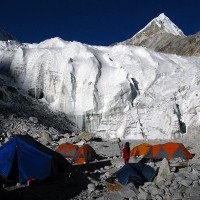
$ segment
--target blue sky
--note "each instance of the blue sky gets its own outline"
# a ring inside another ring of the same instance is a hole
[[[150,21],[161,13],[165,13],[186,35],[194,34],[200,30],[200,18],[199,14],[200,10],[200,0],[36,0],[32,1],[26,0],[10,0],[1,2],[0,21],[0,28],[5,30],[15,36],[20,42],[37,43],[53,37],[59,37],[68,41],[77,41],[93,45],[107,45],[127,39],[131,37],[145,26]]]

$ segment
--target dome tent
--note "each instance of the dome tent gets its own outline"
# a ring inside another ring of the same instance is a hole
[[[143,158],[158,159],[165,158],[169,160],[175,158],[179,157],[183,159],[191,159],[195,156],[194,155],[193,153],[192,155],[182,143],[168,142],[169,143],[153,145],[149,148],[149,152],[145,155],[144,156]]]
[[[74,144],[68,143],[64,143],[60,145],[59,145],[57,149],[57,153],[58,152],[64,156],[65,157],[72,157],[70,158],[74,157],[75,153],[76,155],[76,152],[79,148],[79,146]]]
[[[53,175],[60,173],[64,173],[69,174],[72,169],[70,163],[60,154],[46,147],[38,142],[29,135],[17,135],[0,147],[0,175],[6,180],[15,182],[26,183],[30,179],[43,180]]]
[[[73,158],[74,159],[72,159],[75,164],[82,164],[90,162],[95,160],[97,156],[97,155],[94,149],[90,146],[86,144],[82,146],[81,146],[77,151]]]

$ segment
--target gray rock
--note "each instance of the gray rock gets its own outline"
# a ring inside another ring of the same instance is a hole
[[[110,169],[110,166],[105,166],[104,169],[106,170]]]
[[[199,185],[198,181],[193,181],[192,186],[192,187],[196,187],[195,188],[199,186]]]
[[[190,177],[193,181],[198,181],[199,179],[199,174],[197,173],[193,173],[195,174],[191,174]]]
[[[172,167],[171,170],[171,172],[176,172],[176,167]]]
[[[134,198],[132,197],[136,198],[138,194],[139,193],[137,189],[133,183],[129,183],[129,184],[125,186],[121,189],[118,191],[121,196],[121,197],[126,198]]]
[[[89,183],[87,187],[88,189],[89,194],[90,193],[94,191],[95,191],[95,184],[94,183],[90,183],[90,185]]]
[[[78,135],[78,133],[74,132],[70,135],[74,137]]]
[[[66,143],[70,140],[67,138],[62,138],[58,141],[59,145],[65,143]]]
[[[160,188],[161,189],[157,188],[157,186],[152,186],[154,187],[150,187],[149,193],[150,191],[151,195],[155,196],[158,195],[163,196],[164,194],[164,190]]]
[[[141,187],[145,188],[148,187],[155,186],[155,183],[153,182],[145,182],[143,186]]]
[[[34,123],[34,124],[38,123],[38,119],[35,117],[29,117],[29,121]]]
[[[154,187],[151,187],[149,191],[151,194],[151,195],[155,196],[159,194],[159,190],[156,186],[152,186]]]
[[[94,138],[94,134],[93,133],[83,132],[79,134],[79,140],[81,140],[88,141],[93,139]]]
[[[157,200],[162,200],[163,199],[162,196],[158,195],[156,195],[155,198]]]
[[[105,179],[109,177],[111,175],[109,174],[111,173],[107,172],[100,176],[101,179]]]
[[[177,192],[172,195],[172,200],[182,200],[183,199],[183,195],[179,192]]]
[[[139,188],[140,193],[142,191],[146,191],[144,192],[150,193],[152,189],[152,188],[156,187],[155,183],[153,182],[145,182],[143,186]]]
[[[111,161],[112,165],[116,167],[116,168],[120,168],[124,166],[124,160],[122,158],[118,158],[116,159],[112,159]]]
[[[175,177],[174,173],[170,173],[170,174],[166,176],[166,180],[172,181],[175,180],[176,177]]]
[[[185,179],[181,181],[180,184],[186,187],[187,187],[192,184],[192,180],[188,179]]]
[[[169,189],[170,194],[174,195],[172,194],[176,193],[176,190],[171,187]]]
[[[94,191],[95,195],[99,195],[100,194],[100,190],[96,190]]]
[[[51,139],[48,133],[46,132],[42,132],[41,135],[40,142],[45,145],[47,145],[51,140]]]
[[[64,138],[69,138],[71,134],[70,133],[66,133],[62,135]]]
[[[97,198],[97,200],[105,200],[104,196],[102,197]]]
[[[12,137],[12,133],[10,132],[8,132],[6,133],[8,138]]]
[[[149,194],[145,192],[140,192],[137,197],[138,199],[139,200],[151,200],[152,199],[150,194]]]
[[[169,186],[173,183],[169,180],[166,180],[164,183],[165,186]]]
[[[174,182],[173,185],[171,185],[175,191],[178,187],[179,189],[179,184],[176,182]]]
[[[158,187],[163,189],[164,187],[165,189],[165,182],[166,181],[162,180],[157,183],[156,184]]]
[[[170,194],[170,191],[168,187],[165,187],[164,190],[165,195],[166,194]]]
[[[179,191],[183,194],[184,194],[187,188],[186,186],[180,185],[180,187],[178,188],[179,189],[175,191]]]
[[[200,198],[200,196],[192,196],[184,198],[184,200],[199,200]]]
[[[37,133],[33,133],[31,136],[36,139],[40,138],[40,135]]]
[[[189,195],[192,196],[198,196],[200,200],[200,186],[197,187],[190,187],[189,190]]]
[[[15,117],[15,114],[11,114],[11,116],[10,114],[8,119],[12,121]]]
[[[51,134],[51,137],[53,141],[55,141],[59,140],[59,137],[61,137],[57,134]]]
[[[158,174],[156,178],[156,184],[160,182],[161,181],[166,180],[166,176],[170,174],[170,171],[169,164],[166,158],[164,158],[161,163]]]
[[[192,167],[188,166],[187,169],[188,172],[192,172]]]
[[[186,179],[186,177],[183,173],[179,173],[178,175],[177,173],[176,179],[178,183],[181,183],[183,179],[184,181]]]
[[[172,199],[170,194],[165,194],[163,197],[164,200],[171,200]]]

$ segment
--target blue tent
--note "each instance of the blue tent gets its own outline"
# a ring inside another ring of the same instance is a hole
[[[136,185],[137,186],[141,185],[145,182],[150,181],[152,181],[156,174],[156,171],[151,167],[142,163],[129,163],[125,165],[111,176],[116,177],[121,184],[126,185],[131,181],[133,181]]]
[[[32,179],[42,180],[47,178],[54,174],[61,172],[66,172],[64,173],[70,172],[71,166],[60,154],[46,147],[38,142],[28,135],[17,135],[9,141],[0,147],[0,174],[5,180],[9,180],[22,183],[26,183],[28,179]]]

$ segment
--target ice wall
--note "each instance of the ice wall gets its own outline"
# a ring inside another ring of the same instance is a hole
[[[47,102],[51,109],[61,111],[67,113],[79,129],[95,133],[107,138],[112,138],[117,137],[129,139],[139,139],[144,138],[151,139],[176,137],[195,129],[199,127],[199,100],[200,102],[199,86],[200,80],[199,75],[200,58],[196,57],[187,58],[170,55],[160,54],[142,47],[119,45],[112,47],[91,46],[75,42],[66,42],[58,38],[54,38],[38,44],[11,46],[0,49],[0,72],[2,76],[12,79],[18,86],[23,88],[32,96]]]

